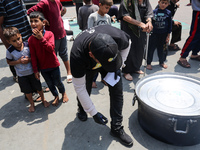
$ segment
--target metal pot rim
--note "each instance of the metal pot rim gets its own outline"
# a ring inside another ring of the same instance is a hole
[[[200,79],[196,77],[190,76],[185,74],[177,73],[169,73],[165,72],[167,73],[157,73],[149,75],[139,80],[136,85],[135,91],[137,96],[141,102],[159,111],[170,114],[186,116],[199,116],[200,114],[200,103],[198,100],[200,97]]]

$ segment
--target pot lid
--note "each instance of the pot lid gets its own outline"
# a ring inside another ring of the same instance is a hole
[[[149,75],[143,78],[137,82],[135,90],[136,94],[141,102],[142,102],[157,110],[172,114],[179,115],[187,116],[200,115],[200,79],[185,74],[171,73],[158,73],[150,75]]]

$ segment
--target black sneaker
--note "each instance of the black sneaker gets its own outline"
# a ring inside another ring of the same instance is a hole
[[[133,141],[131,137],[127,134],[125,132],[122,126],[120,129],[116,130],[111,129],[111,130],[110,134],[115,137],[119,138],[121,141],[121,143],[127,146],[132,146],[133,145]]]
[[[86,121],[88,117],[87,118],[87,113],[83,110],[78,109],[77,116],[79,119],[79,120],[84,121]]]

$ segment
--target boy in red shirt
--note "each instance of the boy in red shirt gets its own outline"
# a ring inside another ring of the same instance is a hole
[[[68,58],[67,46],[66,31],[65,32],[63,21],[61,17],[62,4],[61,4],[60,0],[42,0],[34,6],[29,9],[27,13],[28,15],[32,12],[35,11],[39,11],[43,13],[46,20],[47,20],[47,24],[45,25],[45,29],[49,31],[53,32],[55,39],[55,48],[56,56],[58,52],[59,54],[59,55],[63,61],[67,71],[67,82],[70,83],[72,82],[72,78],[71,71]]]
[[[67,94],[65,92],[65,88],[61,80],[60,72],[59,68],[60,64],[54,50],[55,46],[54,43],[54,34],[50,31],[48,31],[44,30],[45,20],[44,15],[40,12],[35,11],[35,12],[30,13],[30,21],[32,29],[33,34],[28,40],[31,56],[33,70],[35,74],[36,79],[40,80],[40,75],[39,71],[41,71],[41,73],[47,84],[51,92],[54,96],[54,100],[52,104],[53,105],[57,106],[58,104],[59,99],[58,92],[56,88],[57,87],[59,91],[62,95],[63,102],[67,102],[68,100]]]

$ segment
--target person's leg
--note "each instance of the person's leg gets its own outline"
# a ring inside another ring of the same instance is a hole
[[[62,83],[60,71],[59,67],[58,67],[53,70],[52,71],[51,75],[55,85],[57,87],[59,91],[62,95],[62,97],[63,103],[68,102],[69,98],[68,98],[66,93],[65,90],[64,84]]]
[[[133,143],[133,141],[131,137],[127,134],[125,132],[123,129],[122,122],[123,118],[122,114],[123,102],[123,88],[122,83],[121,72],[118,74],[120,75],[120,79],[118,83],[114,86],[113,87],[109,85],[108,84],[109,89],[110,99],[110,107],[111,125],[111,135],[116,137],[120,139],[123,145],[124,144],[128,146],[131,146]]]
[[[179,64],[184,67],[189,68],[190,66],[191,65],[187,62],[186,58],[189,54],[190,51],[195,49],[199,43],[200,33],[200,19],[197,19],[200,17],[200,13],[199,11],[197,12],[198,11],[193,11],[193,16],[191,25],[190,34],[185,43],[183,47],[181,52],[181,56],[178,62],[178,64]]]
[[[35,110],[34,102],[32,97],[32,93],[34,89],[32,89],[31,83],[29,77],[31,76],[29,75],[27,76],[18,77],[18,82],[22,93],[24,93],[30,103],[30,106],[28,110],[30,112],[34,112]]]
[[[39,94],[41,98],[42,102],[44,106],[45,107],[49,107],[50,104],[48,104],[50,103],[45,100],[43,91],[41,90],[42,91],[37,91]]]
[[[53,101],[52,105],[57,106],[59,99],[58,92],[55,86],[51,73],[51,71],[45,71],[47,72],[41,71],[41,73],[51,92],[54,97],[54,101]]]
[[[173,25],[172,28],[172,36],[170,44],[173,44],[179,41],[181,41],[182,27],[182,25],[176,26],[178,25]]]
[[[157,43],[157,52],[159,60],[159,64],[164,68],[165,68],[166,70],[167,66],[165,63],[164,65],[164,60],[163,56],[164,58],[163,50],[163,46],[166,42],[167,33],[163,33],[165,34],[160,34],[156,36],[158,37],[157,40],[158,38]]]
[[[34,102],[32,97],[32,93],[27,93],[29,94],[25,94],[30,103],[30,106],[28,110],[30,112],[34,112],[35,110]]]
[[[72,82],[72,79],[71,70],[68,58],[67,40],[66,37],[63,38],[59,40],[56,40],[55,44],[56,46],[55,45],[55,49],[59,54],[59,55],[63,61],[64,64],[67,71],[67,78],[68,76],[67,82],[70,83]]]
[[[173,25],[172,28],[172,32],[171,37],[172,35],[171,41],[169,46],[169,50],[180,50],[180,49],[175,43],[181,40],[182,29],[182,25],[176,26],[178,25]]]
[[[76,3],[76,9],[77,19],[78,21],[78,11],[81,6],[83,6],[83,3]]]
[[[144,72],[140,70],[140,66],[141,67],[144,56],[144,48],[146,44],[146,33],[145,33],[141,31],[140,32],[140,36],[139,38],[134,35],[129,33],[130,34],[132,43],[131,44],[131,48],[129,54],[125,63],[126,65],[124,69],[123,67],[123,73],[130,73],[128,74],[133,73],[137,73],[141,74]]]
[[[34,91],[38,91],[37,92],[40,96],[42,102],[44,106],[44,107],[48,107],[49,105],[49,103],[45,100],[43,91],[42,86],[40,80],[38,80],[36,79],[34,74],[33,74],[29,76],[28,76],[31,86]]]
[[[10,70],[13,76],[13,80],[16,82],[19,82],[17,80],[17,76],[16,71],[14,67],[14,66],[9,65]]]
[[[193,10],[193,15],[191,27],[190,32],[190,34],[188,38],[185,43],[181,53],[181,57],[184,58],[186,58],[191,50],[193,50],[196,46],[196,44],[197,46],[199,41],[198,39],[200,36],[200,19],[198,19],[200,15],[200,12],[194,11]]]
[[[153,59],[153,55],[155,50],[157,46],[157,37],[156,39],[157,35],[156,34],[152,34],[149,38],[149,45],[147,59],[147,64],[146,68],[150,70],[152,70],[152,68],[151,63]]]
[[[141,31],[140,32],[140,36],[138,40],[137,49],[137,55],[134,57],[139,57],[137,59],[138,61],[135,60],[134,63],[137,69],[137,70],[134,71],[137,73],[141,71],[140,68],[142,64],[143,58],[144,60],[144,55],[146,43],[146,33],[145,33]]]
[[[115,130],[120,129],[122,125],[122,121],[123,117],[122,116],[123,100],[123,95],[122,90],[123,92],[122,85],[122,81],[120,78],[120,81],[113,87],[109,85],[108,84],[109,89],[110,99],[110,115],[112,120],[111,121],[111,129]]]

